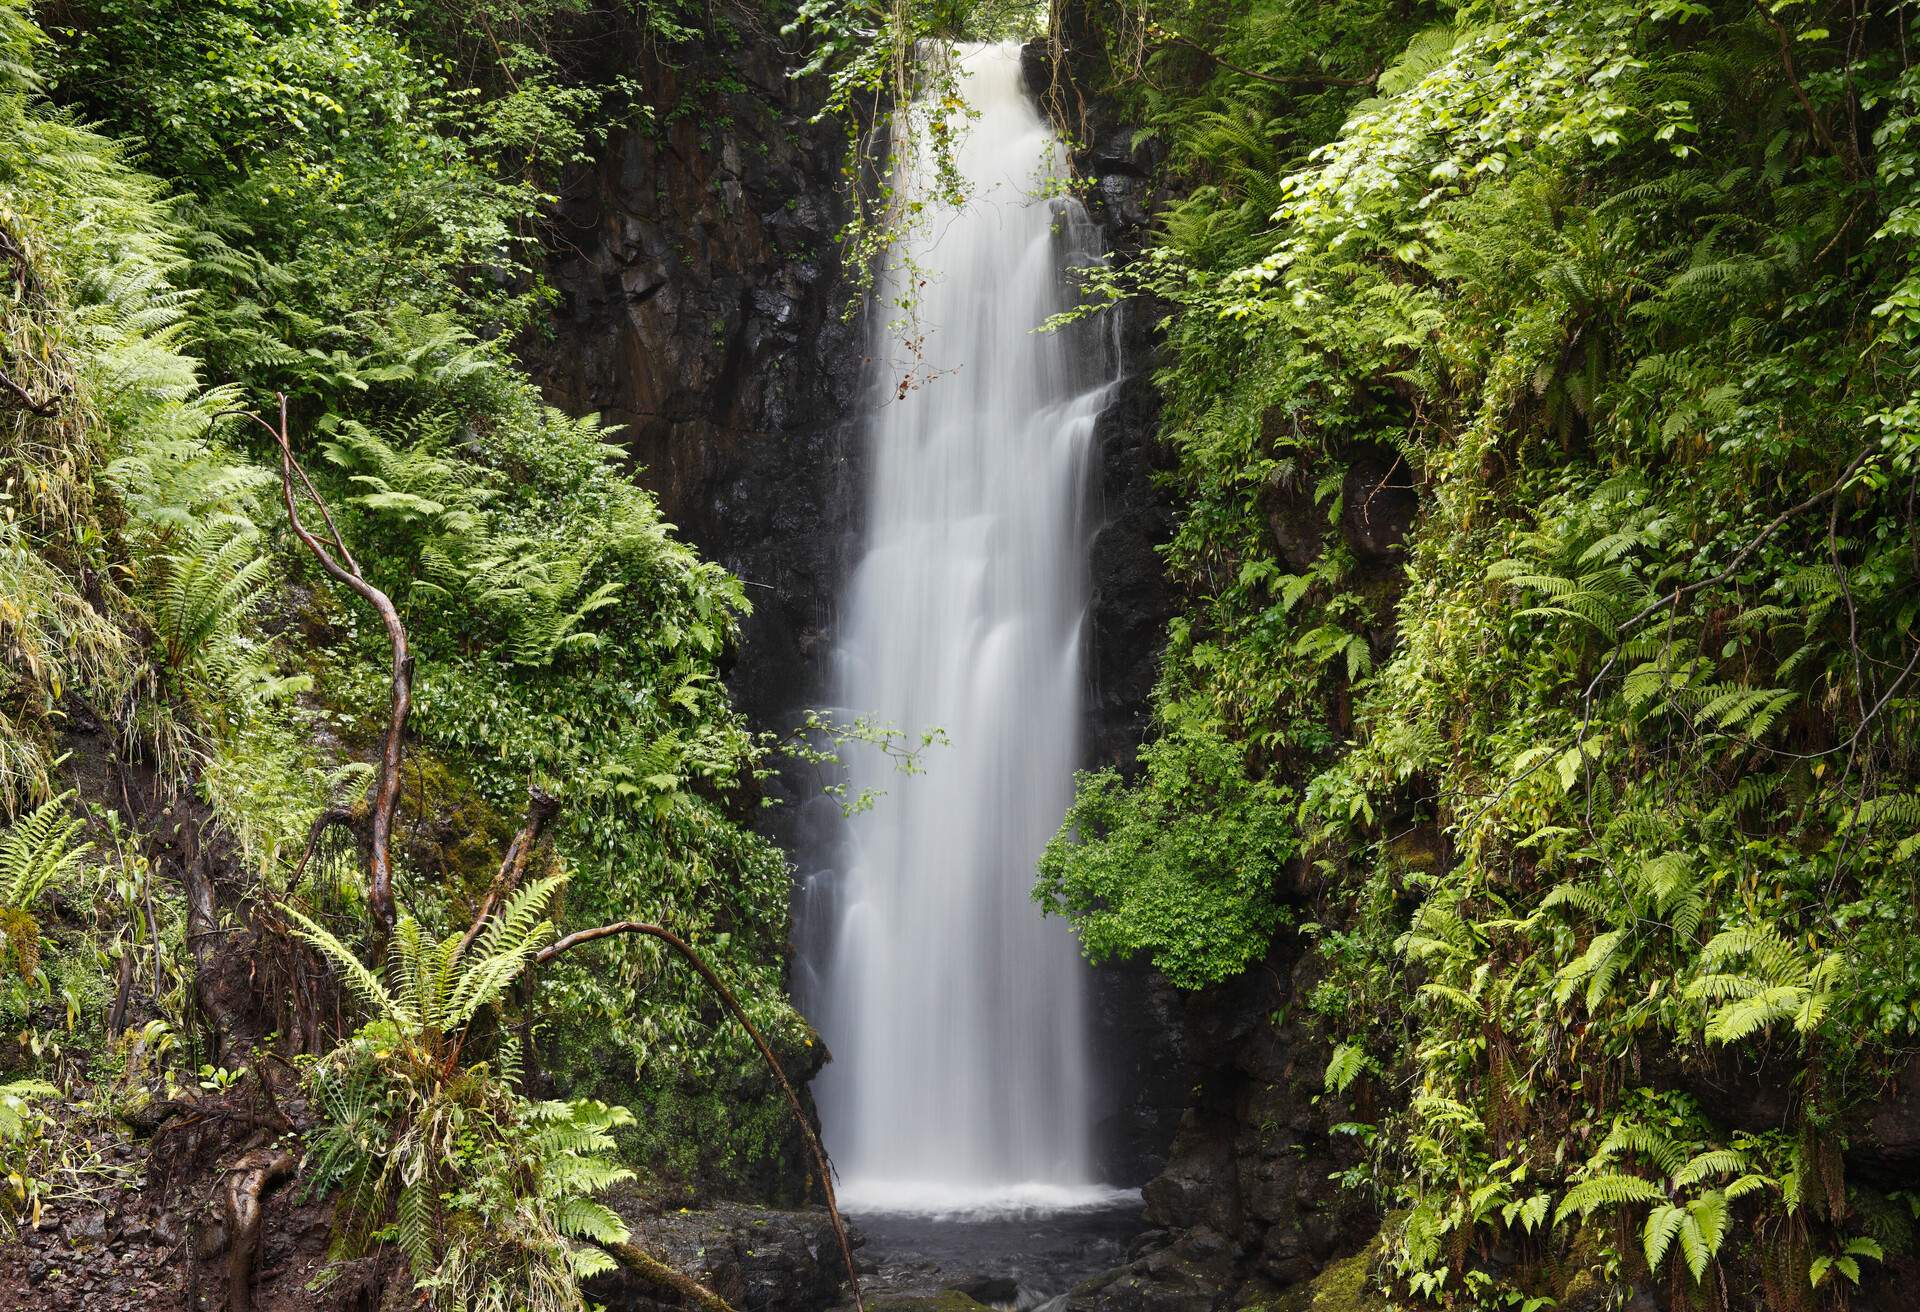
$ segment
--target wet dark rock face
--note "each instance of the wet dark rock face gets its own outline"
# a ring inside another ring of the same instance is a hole
[[[1160,399],[1152,380],[1161,353],[1157,325],[1168,307],[1139,296],[1107,312],[1102,323],[1108,345],[1110,374],[1116,381],[1113,397],[1096,423],[1090,549],[1089,697],[1085,759],[1092,766],[1130,767],[1148,727],[1149,703],[1167,623],[1176,612],[1175,598],[1156,550],[1171,538],[1175,516],[1170,498],[1154,485],[1154,475],[1172,462],[1158,437]],[[1147,178],[1158,159],[1156,142],[1135,150],[1133,128],[1112,123],[1097,133],[1098,146],[1076,151],[1071,162],[1091,218],[1100,229],[1108,260],[1119,267],[1141,257],[1149,211],[1158,201]],[[1034,42],[1023,50],[1023,64],[1030,89],[1045,107],[1057,98],[1044,42]],[[1101,124],[1101,106],[1089,110],[1092,123]]]
[[[523,344],[523,354],[551,403],[575,414],[595,412],[613,426],[666,516],[696,548],[740,577],[751,605],[728,677],[736,700],[756,728],[786,732],[824,686],[831,614],[860,505],[850,420],[864,381],[862,326],[844,315],[850,299],[834,238],[843,225],[840,127],[814,121],[821,88],[787,75],[799,61],[769,29],[674,49],[666,63],[629,21],[613,16],[581,21],[604,25],[567,45],[597,67],[583,76],[631,76],[641,84],[651,117],[619,129],[561,182],[544,273],[558,295],[544,339]],[[794,1132],[776,1157],[718,1189],[791,1203],[811,1196],[805,1150]],[[791,843],[798,808],[762,811],[770,836]]]
[[[758,725],[785,728],[785,717],[817,694],[830,616],[860,500],[848,423],[863,381],[862,328],[842,315],[848,301],[834,238],[842,223],[838,128],[812,122],[818,89],[787,77],[788,59],[770,38],[665,65],[638,49],[626,52],[625,71],[636,70],[657,110],[654,121],[622,130],[564,185],[547,274],[561,297],[552,317],[553,339],[530,352],[550,400],[574,413],[594,411],[625,429],[622,439],[669,517],[698,548],[742,577],[754,608],[733,680],[739,701]]]
[[[1128,1107],[1114,1109],[1115,1159],[1153,1172],[1144,1190],[1146,1231],[1132,1244],[1124,1264],[1077,1287],[1068,1303],[1075,1312],[1211,1312],[1257,1303],[1305,1282],[1370,1236],[1375,1226],[1327,1177],[1349,1162],[1350,1147],[1330,1141],[1327,1127],[1352,1115],[1321,1095],[1327,1045],[1306,1026],[1288,1019],[1312,984],[1310,960],[1284,940],[1263,961],[1235,980],[1197,993],[1180,993],[1147,967],[1105,971],[1099,997],[1118,1086],[1133,1090]],[[1125,767],[1146,728],[1145,712],[1174,598],[1152,549],[1172,533],[1173,509],[1153,486],[1153,475],[1172,459],[1158,441],[1159,400],[1151,384],[1162,304],[1125,306],[1115,339],[1123,383],[1102,424],[1100,491],[1107,512],[1094,544],[1093,697],[1089,729],[1093,760]],[[1157,176],[1163,158],[1102,100],[1082,100],[1068,83],[1098,84],[1076,42],[1073,6],[1067,7],[1065,66],[1057,77],[1040,44],[1029,48],[1028,81],[1065,110],[1074,138],[1091,143],[1074,157],[1114,260],[1136,259],[1147,238],[1151,214],[1168,199]],[[1346,531],[1385,568],[1392,568],[1411,518],[1410,480],[1366,451],[1352,462],[1364,511]],[[1319,552],[1327,517],[1304,486],[1272,488],[1271,515],[1284,553],[1305,569]]]
[[[1144,1189],[1148,1230],[1135,1241],[1126,1264],[1078,1286],[1068,1304],[1076,1312],[1213,1312],[1258,1303],[1305,1281],[1371,1234],[1374,1220],[1328,1176],[1353,1161],[1354,1148],[1330,1139],[1327,1128],[1338,1121],[1364,1118],[1340,1100],[1321,1096],[1327,1047],[1309,1027],[1289,1018],[1314,982],[1312,959],[1282,939],[1264,961],[1230,983],[1182,997],[1178,1030],[1193,1086],[1165,1167]]]
[[[1159,360],[1162,305],[1137,297],[1095,321],[1105,340],[1114,394],[1095,424],[1089,543],[1088,698],[1082,759],[1091,767],[1130,769],[1149,727],[1150,697],[1175,599],[1156,549],[1172,536],[1174,507],[1153,479],[1170,461],[1158,438],[1160,399],[1151,379]],[[1188,1087],[1177,991],[1144,963],[1120,963],[1099,970],[1093,990],[1095,1060],[1104,1101],[1096,1110],[1096,1137],[1103,1174],[1113,1182],[1142,1183],[1164,1167]],[[1070,139],[1091,139],[1097,144],[1074,152],[1072,166],[1110,262],[1123,265],[1141,255],[1153,197],[1148,177],[1158,162],[1157,143],[1135,148],[1132,128],[1112,122],[1091,136],[1068,123]],[[1061,88],[1045,43],[1034,41],[1022,50],[1027,86],[1044,108],[1059,108]]]

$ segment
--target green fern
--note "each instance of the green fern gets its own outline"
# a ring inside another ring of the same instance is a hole
[[[334,963],[369,1017],[356,1036],[314,1067],[309,1086],[317,1123],[309,1138],[312,1192],[339,1191],[336,1257],[350,1258],[384,1235],[405,1254],[424,1302],[445,1312],[579,1312],[579,1281],[607,1269],[605,1254],[581,1244],[625,1242],[625,1222],[591,1197],[632,1175],[614,1159],[613,1130],[633,1122],[630,1112],[593,1101],[528,1101],[513,1084],[517,1061],[511,1041],[501,1043],[495,1064],[474,1060],[474,1021],[500,1001],[554,932],[546,911],[565,879],[558,875],[527,883],[503,903],[464,949],[461,934],[432,939],[410,915],[399,919],[389,941],[384,980],[335,935],[296,908],[285,909],[298,934]]]
[[[1650,1202],[1665,1203],[1668,1196],[1663,1186],[1642,1177],[1616,1172],[1610,1172],[1588,1177],[1573,1185],[1563,1197],[1554,1215],[1554,1224],[1558,1227],[1569,1215],[1577,1215],[1584,1219],[1599,1210],[1632,1204]]]
[[[54,798],[17,820],[0,835],[0,906],[27,910],[50,888],[65,884],[76,875],[92,844],[74,841],[82,830],[82,822],[68,813],[66,805],[73,795],[72,791]]]
[[[260,550],[260,533],[251,523],[236,516],[221,515],[205,522],[175,551],[159,554],[151,588],[153,625],[162,642],[166,664],[176,670],[218,666],[231,655],[221,649],[239,635],[243,624],[263,600],[271,562]]]
[[[1366,1068],[1366,1058],[1364,1050],[1356,1046],[1345,1044],[1337,1044],[1330,1055],[1324,1078],[1324,1087],[1332,1093],[1343,1093]]]
[[[1687,988],[1687,996],[1710,1007],[1704,1034],[1711,1043],[1735,1043],[1773,1025],[1787,1023],[1804,1038],[1818,1030],[1831,1007],[1835,991],[1848,974],[1845,959],[1836,952],[1817,956],[1804,953],[1767,925],[1727,930],[1710,941],[1700,956],[1700,972]],[[1744,965],[1746,969],[1724,969]]]

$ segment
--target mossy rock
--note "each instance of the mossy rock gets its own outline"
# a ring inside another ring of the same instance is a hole
[[[411,868],[462,898],[478,897],[491,883],[515,828],[455,767],[416,744],[411,744],[405,758],[396,832],[399,847]]]
[[[1376,1290],[1370,1275],[1374,1256],[1370,1252],[1360,1252],[1338,1261],[1314,1278],[1309,1288],[1313,1293],[1313,1302],[1307,1305],[1315,1312],[1384,1312],[1387,1299]]]
[[[1308,1284],[1289,1291],[1271,1304],[1263,1305],[1259,1312],[1392,1312],[1392,1304],[1371,1284],[1370,1269],[1375,1257],[1375,1248],[1371,1245],[1363,1251],[1330,1264]]]
[[[1557,1306],[1567,1312],[1600,1312],[1614,1303],[1615,1286],[1604,1278],[1604,1255],[1608,1237],[1604,1227],[1590,1222],[1577,1230],[1569,1255],[1562,1266],[1564,1282],[1557,1291]]]
[[[1387,1312],[1390,1303],[1373,1287],[1370,1277],[1372,1253],[1371,1249],[1329,1265],[1311,1284],[1312,1299],[1308,1306],[1312,1312]]]

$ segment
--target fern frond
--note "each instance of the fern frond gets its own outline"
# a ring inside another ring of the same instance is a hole
[[[409,1024],[417,1023],[417,1017],[393,997],[375,974],[362,963],[356,954],[330,931],[290,905],[284,912],[296,922],[296,933],[316,947],[336,965],[351,990],[374,1017],[399,1020]]]
[[[1554,1222],[1557,1227],[1570,1215],[1576,1214],[1584,1219],[1595,1211],[1639,1203],[1666,1203],[1668,1199],[1665,1189],[1658,1184],[1642,1177],[1615,1172],[1590,1177],[1573,1185],[1563,1198],[1555,1213]]]
[[[83,822],[67,813],[67,802],[75,795],[71,790],[55,797],[17,820],[0,835],[0,906],[28,910],[46,889],[66,881],[78,868],[84,857],[93,849],[91,843],[75,843]]]

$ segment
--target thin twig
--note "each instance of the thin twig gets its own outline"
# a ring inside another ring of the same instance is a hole
[[[0,373],[0,386],[12,395],[24,409],[38,417],[52,417],[58,413],[66,396],[66,392],[59,392],[47,399],[38,401],[22,386],[4,373]]]
[[[1873,453],[1873,447],[1860,452],[1834,483],[1780,513],[1738,552],[1728,566],[1714,575],[1677,588],[1670,594],[1664,594],[1617,626],[1623,632],[1636,626],[1658,610],[1676,603],[1687,595],[1718,584],[1732,577],[1752,554],[1776,531],[1790,519],[1843,492],[1855,473],[1863,466]]]
[[[826,1153],[776,1055],[735,995],[704,958],[677,935],[657,923],[624,921],[572,932],[539,951],[533,961],[541,966],[575,947],[612,936],[631,933],[652,937],[666,944],[691,965],[713,989],[749,1035],[776,1080],[815,1159],[830,1219],[843,1257],[856,1312],[865,1310],[850,1241],[837,1205],[831,1169]]]
[[[323,810],[310,827],[309,834],[301,855],[289,877],[287,891],[291,892],[299,887],[326,831],[336,825],[351,829],[356,817],[351,808],[330,806]]]
[[[1664,593],[1616,627],[1616,640],[1612,650],[1582,694],[1582,719],[1571,750],[1578,751],[1584,746],[1591,723],[1594,698],[1599,687],[1617,663],[1625,645],[1621,638],[1655,612],[1670,606],[1676,609],[1680,600],[1697,591],[1718,584],[1733,576],[1751,555],[1789,519],[1840,493],[1872,453],[1871,447],[1857,455],[1832,485],[1783,511],[1743,546],[1726,568],[1714,575]],[[1494,806],[1555,758],[1545,755],[1494,792],[1461,829],[1462,835],[1470,833]]]

